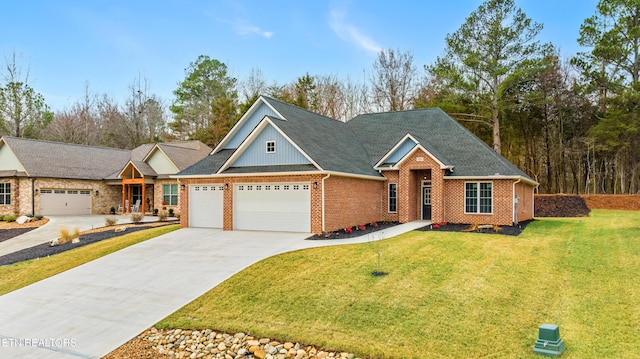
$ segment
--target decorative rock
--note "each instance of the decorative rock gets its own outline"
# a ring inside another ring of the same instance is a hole
[[[203,359],[242,359],[251,357],[262,359],[354,359],[355,355],[347,352],[325,351],[313,346],[306,346],[302,349],[300,343],[282,342],[267,338],[258,339],[244,333],[228,334],[215,332],[210,329],[200,331],[182,330],[178,329],[165,331],[152,328],[138,337],[150,341],[150,346],[158,355],[162,355],[172,359]]]

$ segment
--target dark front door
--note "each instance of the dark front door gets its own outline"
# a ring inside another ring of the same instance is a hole
[[[429,185],[427,186],[422,187],[422,219],[425,220],[430,220],[431,218],[432,207],[431,206],[431,186]]]

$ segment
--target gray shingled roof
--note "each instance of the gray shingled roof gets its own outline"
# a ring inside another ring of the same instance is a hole
[[[235,150],[233,149],[225,149],[227,150],[222,150],[214,154],[207,156],[193,165],[183,170],[177,174],[181,176],[204,175],[211,175],[216,173],[229,158]]]
[[[460,176],[520,176],[532,180],[526,174],[497,153],[456,121],[438,108],[360,115],[345,123],[263,96],[262,98],[285,118],[272,122],[279,128],[324,170],[362,175],[382,176],[372,167],[408,134],[412,135],[424,148],[446,166],[452,167],[454,171],[447,174],[451,177]],[[212,154],[196,164],[182,171],[177,175],[207,175],[216,173],[235,150],[231,149]],[[267,172],[266,168],[256,167],[248,169],[229,168],[225,173]]]
[[[180,171],[194,164],[211,153],[212,148],[199,141],[178,141],[180,142],[160,143],[158,145],[167,155],[173,163],[177,166]]]
[[[281,115],[285,117],[286,121],[278,121],[274,123],[323,169],[329,171],[342,172],[380,177],[379,173],[373,169],[364,148],[357,139],[357,137],[344,123],[282,102],[268,97],[264,97]]]
[[[24,167],[29,176],[34,177],[62,178],[73,179],[88,179],[101,180],[118,171],[129,161],[131,151],[118,149],[71,144],[11,137],[3,137],[4,141],[12,150]]]
[[[405,134],[412,134],[424,148],[446,165],[454,166],[453,172],[447,176],[493,176],[497,174],[504,176],[522,176],[530,179],[525,173],[494,151],[487,145],[439,108],[430,108],[407,111],[369,114],[358,116],[346,123],[357,135],[370,157],[371,163],[377,163]]]

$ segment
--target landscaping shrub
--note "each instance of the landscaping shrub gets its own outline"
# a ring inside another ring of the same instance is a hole
[[[118,220],[117,218],[113,217],[107,217],[106,216],[105,221],[106,226],[112,226],[116,224]]]
[[[132,222],[136,224],[142,223],[144,217],[142,213],[132,213],[131,216]]]
[[[162,211],[164,212],[158,212],[158,217],[159,221],[166,221],[166,220],[168,216],[167,212]]]
[[[4,221],[11,222],[15,222],[17,218],[16,216],[12,215],[5,215],[3,218]]]
[[[67,244],[65,243],[71,242],[72,238],[72,236],[67,228],[64,227],[60,229],[60,236],[57,243],[59,245]]]

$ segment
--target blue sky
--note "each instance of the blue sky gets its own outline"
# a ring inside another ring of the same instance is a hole
[[[29,70],[31,86],[43,95],[53,110],[60,110],[71,105],[82,97],[87,82],[92,93],[106,94],[120,102],[126,97],[128,85],[139,76],[149,80],[151,92],[157,94],[168,104],[174,99],[172,93],[185,74],[184,69],[202,53],[226,63],[232,76],[243,80],[253,68],[260,68],[268,82],[287,83],[305,74],[333,75],[361,80],[368,79],[378,50],[392,48],[413,52],[415,64],[422,70],[423,65],[432,63],[443,52],[445,35],[457,30],[469,14],[481,4],[481,0],[458,0],[386,1],[368,0],[334,1],[277,0],[269,1],[232,0],[210,1],[166,0],[56,1],[7,1],[0,12],[0,55],[5,58],[15,52],[22,70]],[[594,14],[597,0],[516,0],[516,4],[532,19],[545,25],[539,39],[559,47],[563,56],[568,57],[581,50],[576,41],[580,25],[585,18]]]

